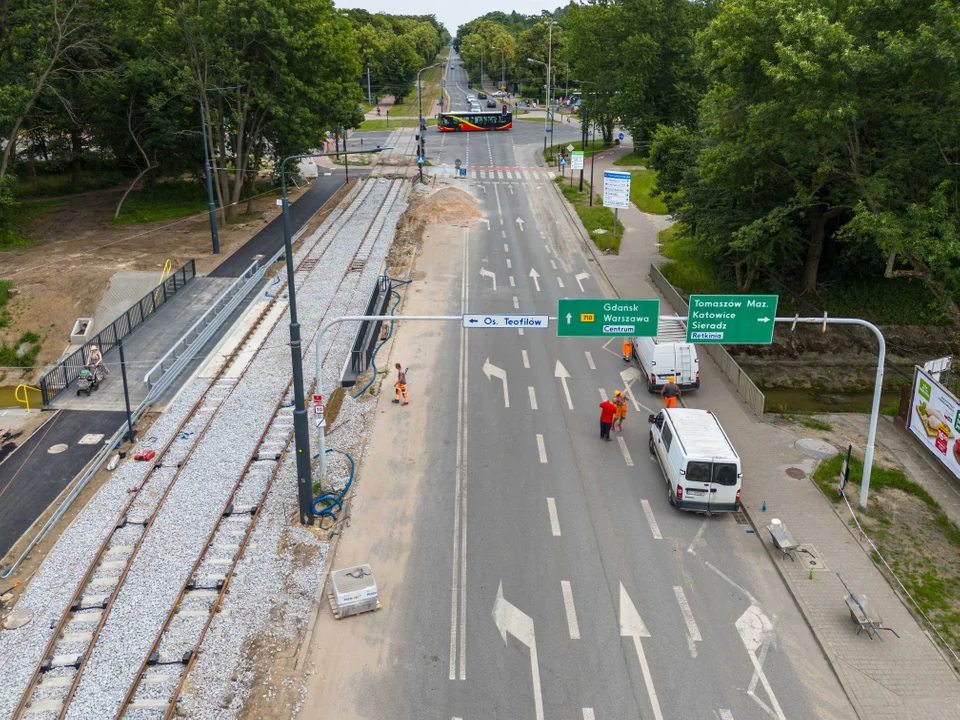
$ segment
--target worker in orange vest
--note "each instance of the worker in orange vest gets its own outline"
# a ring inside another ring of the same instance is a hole
[[[629,338],[625,338],[622,345],[622,357],[624,361],[629,362],[632,356],[632,342]]]
[[[401,364],[399,362],[395,364],[395,366],[398,373],[398,378],[395,384],[396,396],[392,402],[399,404],[401,396],[403,397],[403,405],[408,405],[408,399],[406,383],[406,370],[402,368]]]

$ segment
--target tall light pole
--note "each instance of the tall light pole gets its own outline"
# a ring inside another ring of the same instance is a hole
[[[552,85],[552,27],[560,24],[555,21],[545,21],[549,29],[548,54],[548,68],[547,73],[548,79],[549,101],[548,111],[550,115],[551,131],[551,158],[552,156],[553,126],[554,119]]]
[[[212,179],[212,170],[207,129],[204,110],[206,92],[239,89],[242,85],[225,87],[203,88],[204,95],[201,99],[200,105],[202,130],[204,143],[205,164],[207,181],[208,199],[208,208],[212,241],[212,254],[220,254],[218,228],[218,223],[216,215],[216,207],[214,199]]]
[[[528,57],[528,62],[540,64],[548,68],[547,73],[547,84],[545,87],[545,103],[547,112],[549,113],[549,67],[547,63]],[[547,144],[547,119],[545,116],[544,127],[544,154],[546,154]],[[552,150],[551,155],[552,157]]]
[[[504,49],[494,46],[491,48],[494,50],[499,50],[501,53],[501,79],[500,90],[505,90],[505,53]]]
[[[286,262],[290,319],[290,339],[295,406],[294,415],[294,434],[296,455],[298,486],[298,499],[301,524],[312,525],[314,516],[313,512],[312,475],[309,438],[309,431],[305,405],[302,364],[300,327],[297,315],[296,295],[291,225],[285,180],[285,167],[288,161],[301,159],[329,156],[333,153],[314,153],[289,156],[283,160],[280,167],[281,173],[281,201],[282,223]],[[379,152],[392,148],[386,147],[378,147],[371,152]],[[345,151],[344,154],[354,154],[367,151]]]
[[[421,79],[421,73],[425,70],[440,66],[444,63],[436,63],[419,70],[417,76],[418,106],[418,128],[417,132],[418,146],[418,158],[424,155],[424,135],[425,127],[422,116]],[[419,180],[421,183],[423,179],[422,166],[418,161],[419,173]]]

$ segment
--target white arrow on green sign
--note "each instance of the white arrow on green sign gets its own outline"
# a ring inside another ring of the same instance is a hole
[[[705,344],[771,344],[773,336],[778,299],[778,295],[690,295],[687,329],[687,342]]]

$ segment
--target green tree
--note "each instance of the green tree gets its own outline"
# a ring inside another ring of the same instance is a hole
[[[417,73],[421,68],[422,59],[418,54],[411,39],[403,36],[393,36],[388,42],[385,55],[381,64],[380,85],[384,93],[392,95],[399,101],[409,93],[415,81]]]

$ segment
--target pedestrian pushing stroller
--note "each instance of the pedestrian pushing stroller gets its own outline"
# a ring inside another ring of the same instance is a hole
[[[91,370],[89,367],[85,367],[80,370],[77,379],[77,395],[84,393],[89,397],[92,391],[96,391],[99,387],[100,382],[104,379],[107,373],[106,369],[103,365],[98,365]]]

